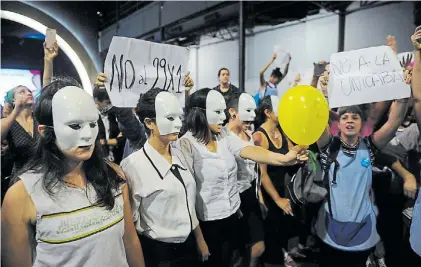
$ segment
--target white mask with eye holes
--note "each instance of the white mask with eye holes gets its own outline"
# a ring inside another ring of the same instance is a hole
[[[89,146],[95,143],[98,133],[97,120],[100,118],[93,98],[82,89],[74,86],[67,86],[56,92],[52,100],[52,110],[54,130],[57,141],[61,149],[67,150],[76,147],[82,147]]]
[[[256,104],[254,99],[251,95],[246,93],[242,93],[239,98],[238,103],[238,107],[239,119],[244,122],[245,121],[254,121],[256,114],[255,115]]]
[[[209,90],[206,100],[206,115],[208,123],[209,124],[223,124],[223,123],[226,118],[225,112],[224,112],[226,108],[226,103],[224,98],[221,93],[215,90],[211,90],[210,92]]]
[[[274,95],[270,96],[271,99],[272,109],[276,117],[277,116],[278,116],[279,99],[277,96],[272,96]]]
[[[182,115],[182,109],[177,98],[172,94],[168,92],[160,92],[156,97],[155,102],[155,106],[156,116],[155,120],[159,131],[161,135],[178,134],[180,132],[182,125],[181,117]]]

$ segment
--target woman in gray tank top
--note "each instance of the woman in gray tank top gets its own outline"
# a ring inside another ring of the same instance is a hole
[[[98,114],[93,99],[71,78],[61,78],[44,87],[35,111],[35,116],[39,124],[40,139],[37,145],[35,155],[18,177],[18,181],[7,192],[3,205],[1,222],[2,230],[2,265],[25,267],[33,266],[58,266],[62,267],[105,266],[121,267],[132,266],[144,266],[143,253],[135,230],[129,201],[128,190],[122,171],[116,166],[105,161],[96,140],[98,132]]]

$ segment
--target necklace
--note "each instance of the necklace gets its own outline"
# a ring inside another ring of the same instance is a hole
[[[277,134],[276,130],[275,130],[271,133],[273,138],[275,139],[279,139],[280,135],[281,134]]]

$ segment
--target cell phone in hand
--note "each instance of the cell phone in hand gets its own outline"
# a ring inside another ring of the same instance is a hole
[[[326,62],[321,64],[316,63],[314,69],[314,75],[319,76],[321,76],[324,72],[327,64],[328,64],[330,63]]]
[[[46,43],[46,47],[49,49],[53,48],[54,43],[56,40],[56,29],[52,29],[48,28],[46,31],[46,37],[45,39]]]

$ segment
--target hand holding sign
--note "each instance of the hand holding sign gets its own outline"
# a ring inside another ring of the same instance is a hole
[[[416,50],[421,50],[421,26],[418,26],[415,31],[415,33],[411,36],[411,40],[413,45]]]
[[[44,51],[44,59],[49,62],[52,62],[58,55],[59,49],[59,45],[58,47],[57,41],[54,41],[50,48],[47,47],[47,42],[45,42],[43,43]]]
[[[95,82],[95,85],[98,86],[99,89],[105,89],[105,87],[104,83],[106,79],[106,77],[105,73],[99,73]]]
[[[185,91],[189,91],[193,88],[194,84],[194,82],[192,78],[190,76],[190,72],[188,72],[185,77],[183,82],[184,88],[185,86]]]
[[[188,63],[189,52],[187,48],[170,45],[154,43],[141,40],[114,36],[107,55],[104,68],[107,78],[104,83],[113,105],[119,107],[136,107],[140,94],[154,88],[160,88],[168,91],[182,98],[184,91],[182,87],[185,76],[185,68]]]

